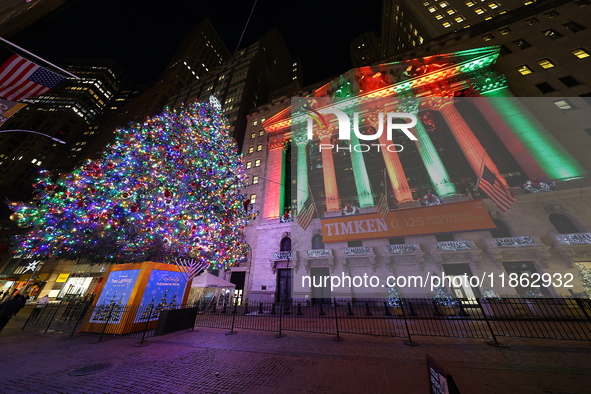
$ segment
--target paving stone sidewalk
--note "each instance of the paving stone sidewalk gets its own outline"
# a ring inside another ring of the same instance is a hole
[[[591,344],[587,342],[501,338],[511,348],[498,348],[487,345],[484,340],[448,338],[416,337],[421,346],[409,347],[399,338],[344,335],[344,342],[333,342],[331,336],[287,331],[285,338],[274,338],[275,333],[241,330],[235,335],[226,335],[224,330],[200,328],[192,332],[184,331],[150,339],[147,347],[136,347],[137,339],[121,338],[106,338],[98,344],[97,337],[77,334],[70,340],[69,333],[36,334],[19,332],[16,321],[0,334],[0,393],[142,393],[424,393],[429,393],[425,353],[428,353],[453,375],[461,393],[588,393],[591,386]],[[108,363],[111,367],[101,372],[83,376],[70,376],[71,371],[98,363]]]

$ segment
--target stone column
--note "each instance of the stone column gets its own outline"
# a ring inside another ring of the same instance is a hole
[[[295,143],[297,146],[297,178],[296,182],[297,192],[296,194],[297,198],[297,212],[299,213],[309,196],[308,170],[307,155],[307,139],[305,133],[301,132],[299,133],[294,133],[293,136]]]
[[[324,183],[326,203],[327,212],[340,211],[339,197],[334,164],[333,152],[329,149],[323,149],[321,154],[323,170]],[[319,138],[321,144],[331,144],[330,138],[332,133],[328,130],[319,130]]]
[[[283,178],[285,163],[285,158],[284,141],[282,137],[269,142],[268,147],[269,151],[267,156],[266,165],[266,181],[264,205],[264,219],[277,219],[282,215],[283,203],[283,190],[284,192]]]

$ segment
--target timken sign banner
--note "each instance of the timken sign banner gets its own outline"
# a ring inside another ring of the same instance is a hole
[[[427,207],[390,211],[385,219],[378,213],[373,214],[349,216],[325,219],[321,219],[323,239],[324,242],[339,242],[377,238],[384,238],[431,234],[495,229],[496,227],[485,208],[481,200],[474,200],[463,202],[453,203]]]

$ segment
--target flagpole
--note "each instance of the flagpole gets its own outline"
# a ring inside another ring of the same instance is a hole
[[[481,163],[478,175],[477,182],[475,186],[475,189],[478,189],[479,184],[483,174],[484,164],[485,159],[486,155],[486,149],[484,149],[483,152]]]
[[[0,36],[0,41],[1,41],[16,48],[25,53],[55,68],[55,69],[60,71],[72,77],[77,79],[81,79],[81,78],[65,70],[61,68],[30,52],[24,49],[1,37]]]

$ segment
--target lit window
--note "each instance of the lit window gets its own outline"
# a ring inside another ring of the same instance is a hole
[[[452,15],[456,13],[457,11],[455,9],[451,8],[447,10],[447,13],[450,15]]]
[[[441,24],[446,28],[447,28],[451,26],[453,24],[449,21],[445,21]]]
[[[255,150],[260,151],[262,150],[262,144],[258,144],[257,147],[258,148]]]
[[[261,163],[261,160],[260,159],[256,159],[254,165],[255,167],[259,167]]]
[[[491,34],[487,34],[483,36],[482,37],[484,41],[489,41],[493,39],[495,37]]]
[[[484,18],[486,20],[490,20],[494,18],[494,15],[489,15]]]
[[[249,161],[246,163],[246,169],[250,169],[252,167],[252,163],[253,162]]]
[[[427,6],[430,5],[430,1],[425,1],[421,4],[423,4],[423,6]]]
[[[527,19],[526,22],[527,24],[531,26],[536,24],[540,23],[540,20],[534,17],[534,18]]]
[[[477,7],[479,8],[474,9],[474,13],[475,12],[478,14],[482,14],[486,12],[487,11],[483,8],[481,7]]]
[[[473,1],[469,0],[471,1],[466,1],[465,3],[468,7],[472,7],[472,6],[476,5],[475,1]]]
[[[450,5],[449,4],[447,1],[442,1],[444,2],[440,2],[439,5],[442,8],[444,8]]]
[[[536,1],[534,0],[525,0],[524,3],[524,5],[529,5],[534,3]]]
[[[555,67],[556,64],[551,60],[549,58],[545,58],[537,61],[540,66],[545,69],[547,69]]]
[[[550,11],[544,14],[549,18],[553,18],[556,17],[560,15],[558,12],[554,11]]]
[[[468,24],[463,27],[464,28],[469,28],[473,25],[470,24]]]
[[[497,2],[491,2],[493,3],[489,3],[488,6],[489,8],[494,9],[498,8],[501,5]]]
[[[501,15],[505,14],[509,12],[509,9],[505,9],[501,11],[499,11],[499,15]]]
[[[456,18],[453,19],[458,23],[460,23],[464,21],[465,19],[464,17],[460,15],[461,16],[457,16]]]
[[[252,124],[255,126],[258,124],[258,120],[254,120]]]
[[[501,28],[503,29],[499,29],[499,33],[502,35],[507,35],[511,33],[513,31],[509,28]]]
[[[250,202],[251,204],[255,204],[256,202],[256,194],[251,194],[250,197]]]
[[[253,153],[254,151],[254,147],[252,146],[250,146],[248,150],[248,153]]]
[[[563,100],[559,100],[554,102],[554,103],[559,109],[564,110],[568,110],[574,108],[574,107],[568,100],[564,99]]]
[[[531,47],[531,44],[530,44],[526,41],[522,39],[519,39],[512,42],[518,47],[522,49],[522,50],[526,48]]]
[[[440,13],[438,14],[436,14],[435,17],[437,20],[443,19],[444,17],[444,15]]]
[[[256,137],[256,133],[251,133],[251,139],[254,139]]]
[[[258,184],[258,180],[259,178],[258,176],[254,176],[252,182],[252,184]]]
[[[264,135],[264,131],[262,130],[259,131],[259,136],[263,136]]]
[[[437,11],[437,8],[433,6],[429,8],[428,7],[429,12],[430,12],[432,13]]]
[[[587,49],[583,48],[576,48],[578,49],[571,50],[571,53],[577,57],[581,59],[591,56],[591,54]]]
[[[545,36],[554,40],[559,38],[563,35],[553,29],[548,29],[542,32]]]
[[[517,67],[517,71],[523,75],[527,75],[533,73],[533,71],[529,66],[525,65],[520,65],[522,66]]]

